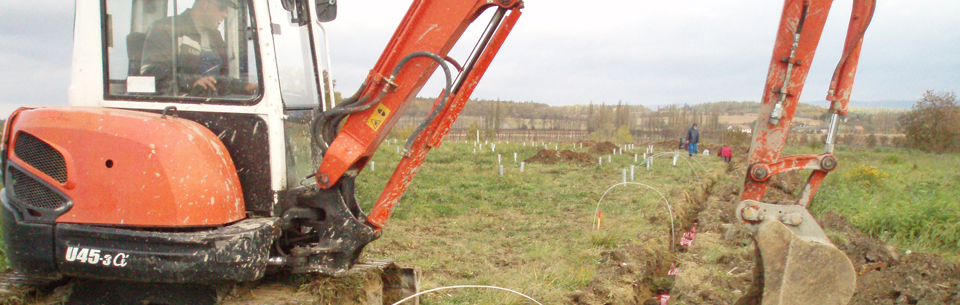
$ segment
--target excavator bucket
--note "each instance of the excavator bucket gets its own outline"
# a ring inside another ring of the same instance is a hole
[[[749,154],[747,175],[740,196],[741,201],[736,210],[738,220],[755,233],[757,251],[754,286],[736,304],[784,305],[789,304],[848,304],[856,286],[856,275],[849,259],[831,243],[807,209],[827,173],[835,169],[838,163],[833,153],[835,136],[840,115],[845,115],[864,35],[875,10],[877,0],[854,0],[843,55],[835,71],[827,97],[831,104],[831,119],[825,142],[825,153],[818,155],[781,156],[800,98],[812,62],[833,0],[785,0],[766,84]],[[771,179],[775,175],[800,170],[813,170],[810,178],[795,202],[780,204],[762,203]]]
[[[761,265],[757,270],[762,270],[762,278],[754,281],[762,291],[762,305],[848,304],[855,289],[856,277],[853,265],[843,252],[832,245],[801,239],[787,229],[783,223],[776,221],[770,221],[760,225],[756,238],[756,244],[759,251]]]
[[[765,211],[767,215],[779,217],[757,217],[763,219],[755,228],[755,240],[758,254],[753,285],[745,296],[738,301],[738,305],[758,304],[767,305],[794,305],[811,304],[844,305],[849,303],[856,286],[856,275],[853,265],[844,253],[830,243],[823,232],[806,210],[795,206],[769,205],[775,207],[782,207],[783,210]]]

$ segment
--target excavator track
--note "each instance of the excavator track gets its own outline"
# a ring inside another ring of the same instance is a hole
[[[226,285],[172,284],[114,282],[80,279],[53,281],[30,278],[13,271],[0,274],[0,304],[124,304],[139,303],[162,304],[220,304],[243,305],[267,304],[391,304],[419,292],[421,270],[416,267],[402,267],[384,259],[358,263],[341,277],[310,276],[295,278],[288,274],[279,274],[253,282]],[[414,298],[404,304],[419,304],[419,298]]]
[[[391,304],[419,292],[421,270],[415,267],[402,267],[388,261],[376,260],[356,264],[343,276],[335,278],[325,278],[313,279],[301,285],[291,285],[281,280],[263,280],[246,287],[239,285],[231,289],[219,304],[243,305],[272,304]],[[419,298],[415,298],[403,304],[419,304]]]
[[[25,276],[15,271],[0,273],[0,303],[6,304],[11,303],[15,304],[26,301],[30,298],[35,297],[39,291],[55,285],[55,282],[47,280],[31,278]]]

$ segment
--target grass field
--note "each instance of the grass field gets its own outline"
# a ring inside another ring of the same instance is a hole
[[[495,285],[522,291],[545,303],[562,303],[573,292],[584,288],[595,276],[604,251],[640,244],[662,249],[667,245],[668,221],[655,193],[644,187],[619,186],[604,198],[602,227],[596,231],[592,226],[592,217],[598,200],[607,188],[621,181],[621,170],[634,163],[630,155],[615,155],[612,164],[603,165],[526,165],[527,172],[520,174],[511,154],[517,150],[520,159],[534,154],[538,148],[524,147],[517,143],[497,145],[505,167],[505,177],[498,177],[496,155],[487,145],[475,154],[471,143],[448,143],[430,156],[397,210],[382,239],[370,245],[366,257],[388,258],[424,268],[424,289],[453,285]],[[960,203],[960,175],[955,170],[960,164],[960,157],[953,155],[936,155],[903,150],[837,151],[841,166],[828,176],[815,201],[814,212],[837,211],[865,233],[905,249],[942,254],[948,260],[957,261],[960,253]],[[649,172],[637,167],[636,179],[661,191],[672,204],[686,200],[702,185],[691,184],[698,179],[682,161],[674,168],[668,158],[659,158]],[[521,303],[521,299],[497,292],[465,290],[427,297],[427,304],[494,303]],[[372,202],[389,173],[381,168],[391,168],[398,156],[395,149],[388,144],[377,157],[378,171],[362,175],[361,202]],[[726,167],[714,158],[699,156],[699,160],[709,173],[698,172],[702,180],[717,179]],[[820,153],[804,147],[788,153]],[[688,217],[686,210],[675,211],[678,218]],[[655,253],[670,256],[669,250]]]
[[[917,251],[937,253],[952,261],[960,261],[960,192],[960,155],[938,155],[906,150],[879,149],[866,151],[842,151],[837,154],[841,166],[828,176],[817,197],[813,210],[819,214],[828,209],[836,211],[865,233],[902,248]]]
[[[457,142],[445,144],[431,153],[396,210],[381,239],[368,246],[364,257],[392,259],[400,263],[419,266],[424,270],[423,289],[454,285],[492,285],[521,291],[546,304],[562,303],[571,292],[585,288],[595,276],[602,252],[630,245],[642,245],[661,255],[668,256],[671,242],[669,201],[677,230],[689,211],[684,210],[691,194],[705,185],[726,167],[717,158],[700,156],[689,162],[685,155],[673,166],[672,155],[657,157],[649,171],[644,167],[635,167],[635,182],[647,185],[629,184],[612,187],[622,181],[625,168],[628,181],[630,166],[643,162],[642,155],[646,147],[633,150],[641,155],[635,164],[633,154],[605,156],[601,167],[596,159],[590,164],[525,164],[525,172],[519,173],[519,162],[535,154],[542,146],[533,147],[519,143],[499,143],[494,153],[489,144],[480,148],[471,143]],[[369,204],[375,199],[398,159],[395,146],[387,143],[375,157],[376,171],[363,173],[358,184],[360,201]],[[522,299],[502,292],[485,290],[461,290],[434,295],[426,298],[427,304],[498,304],[521,303]],[[595,226],[594,217],[598,202],[607,191],[600,207],[602,219],[599,231]],[[499,177],[497,154],[501,155],[505,176]],[[571,149],[573,144],[564,143],[558,149]],[[512,161],[514,151],[518,156],[517,162]]]

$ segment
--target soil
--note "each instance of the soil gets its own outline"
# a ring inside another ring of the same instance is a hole
[[[821,215],[820,223],[826,230],[840,233],[839,237],[831,239],[851,259],[858,273],[857,289],[850,304],[960,304],[960,265],[942,260],[938,255],[902,251],[863,234],[840,215],[830,212]]]
[[[588,152],[592,154],[599,155],[603,155],[612,154],[614,150],[621,148],[609,141],[604,141],[606,142],[601,142],[591,146]]]
[[[578,164],[589,164],[595,162],[594,157],[589,154],[585,153],[576,152],[568,150],[557,151],[555,150],[541,149],[538,153],[531,157],[524,160],[524,162],[528,163],[551,164],[555,164],[560,162],[564,162]]]
[[[559,153],[561,160],[567,161],[572,163],[589,164],[594,162],[594,157],[586,153],[576,152],[568,150],[564,150]]]

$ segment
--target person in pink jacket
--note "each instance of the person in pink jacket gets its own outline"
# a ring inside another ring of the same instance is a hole
[[[722,160],[729,163],[732,157],[732,153],[730,147],[727,145],[723,145],[719,152],[718,151],[718,156],[720,156]]]

